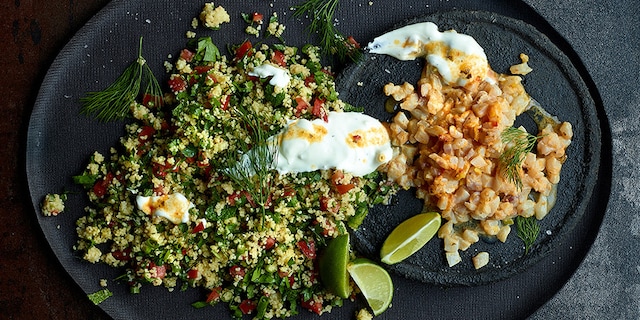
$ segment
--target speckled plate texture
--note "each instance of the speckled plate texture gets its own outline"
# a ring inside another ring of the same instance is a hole
[[[601,107],[591,99],[597,92],[571,47],[533,10],[519,1],[370,1],[342,1],[336,16],[336,26],[365,44],[380,34],[411,19],[431,19],[443,29],[450,28],[473,35],[484,48],[494,69],[505,73],[509,65],[519,62],[518,53],[529,53],[534,72],[525,77],[525,87],[547,110],[574,125],[575,138],[569,150],[570,157],[563,171],[559,202],[543,223],[543,234],[530,255],[523,258],[521,245],[513,234],[504,245],[481,243],[476,249],[491,252],[491,264],[479,272],[473,272],[468,257],[456,268],[446,268],[437,239],[415,257],[391,269],[396,291],[392,306],[380,319],[510,319],[527,317],[554,295],[574,272],[592,243],[599,227],[608,197],[609,170],[599,170],[600,142],[611,138],[601,135],[597,114],[602,115]],[[96,150],[106,155],[124,131],[123,123],[101,124],[79,114],[79,98],[86,92],[102,89],[115,79],[136,55],[139,37],[144,36],[144,55],[157,76],[166,80],[163,63],[176,56],[187,41],[186,33],[205,2],[188,0],[119,0],[110,3],[72,38],[52,64],[43,82],[30,119],[27,141],[27,174],[33,205],[43,232],[52,249],[75,283],[68,283],[88,293],[98,291],[100,279],[107,279],[113,296],[98,306],[115,319],[231,319],[224,303],[211,308],[193,309],[190,304],[201,299],[206,293],[198,289],[170,292],[163,288],[145,286],[139,295],[131,295],[126,284],[114,281],[123,271],[85,262],[74,254],[75,222],[84,212],[87,200],[81,189],[73,185],[71,177],[81,172],[90,156]],[[382,97],[378,86],[384,82],[416,81],[421,63],[400,63],[380,56],[376,63],[366,60],[343,71],[338,85],[342,91],[341,98],[366,107],[365,112],[385,119],[389,117],[381,112]],[[196,29],[197,36],[211,36],[220,49],[250,37],[243,32],[244,25],[239,13],[258,11],[268,16],[276,11],[287,27],[284,36],[288,44],[300,45],[316,39],[304,32],[307,20],[292,18],[290,7],[301,1],[244,1],[220,0],[215,3],[228,9],[233,21],[218,31]],[[419,204],[405,193],[393,207],[376,210],[368,216],[363,229],[356,234],[354,244],[363,254],[375,259],[380,241],[397,222],[419,211]],[[39,204],[46,193],[70,192],[66,212],[55,218],[46,218],[39,214]],[[353,319],[355,310],[366,306],[361,298],[321,317],[327,319]],[[316,315],[302,310],[294,319],[316,319]],[[366,83],[368,93],[353,83]]]

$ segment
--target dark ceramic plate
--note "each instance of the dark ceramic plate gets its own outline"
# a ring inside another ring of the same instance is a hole
[[[457,8],[458,12],[431,16],[442,28],[452,28],[476,36],[485,49],[494,68],[499,71],[516,62],[520,51],[530,54],[535,72],[526,78],[526,85],[530,92],[552,112],[573,123],[576,137],[570,150],[571,162],[563,171],[563,200],[545,221],[544,230],[550,230],[553,235],[542,238],[529,256],[522,258],[520,245],[512,235],[510,243],[500,246],[485,244],[492,253],[493,265],[478,273],[470,272],[468,263],[452,270],[445,267],[439,243],[435,241],[417,256],[394,269],[393,279],[396,290],[392,308],[378,318],[385,319],[443,319],[480,318],[522,318],[535,310],[554,294],[571,275],[590,246],[603,208],[596,205],[584,209],[592,187],[588,176],[598,176],[599,129],[591,98],[569,60],[538,32],[521,22],[490,14],[476,13],[468,10],[482,10],[500,13],[528,21],[545,30],[566,53],[571,49],[532,9],[517,1],[439,1],[425,5],[420,1],[401,2],[377,0],[372,2],[343,1],[336,17],[343,32],[365,43],[402,20]],[[80,97],[85,93],[103,88],[117,76],[136,55],[139,37],[144,36],[144,55],[157,76],[166,78],[162,64],[170,53],[174,58],[187,41],[185,34],[204,2],[188,0],[115,0],[108,5],[74,36],[51,65],[43,82],[30,119],[27,141],[26,167],[32,202],[45,238],[63,267],[70,274],[70,287],[89,293],[99,290],[99,279],[106,279],[114,295],[98,306],[114,319],[231,319],[226,306],[221,304],[213,308],[194,309],[189,305],[206,294],[198,289],[170,292],[163,288],[144,287],[140,295],[130,295],[127,285],[113,281],[122,271],[100,265],[92,265],[75,256],[72,248],[76,241],[75,222],[83,213],[87,202],[82,190],[72,184],[71,177],[81,172],[90,156],[96,149],[105,155],[123,133],[123,123],[102,124],[78,114]],[[234,21],[219,31],[196,30],[199,36],[211,36],[222,50],[227,44],[240,43],[247,37],[239,13],[257,11],[268,15],[276,11],[288,27],[285,36],[289,44],[300,45],[316,39],[304,37],[305,20],[291,19],[289,7],[300,1],[273,2],[260,0],[242,1],[216,1],[227,9]],[[413,208],[398,204],[371,214],[356,237],[358,250],[375,258],[380,239],[399,221],[419,210],[414,204]],[[364,65],[358,65],[345,72],[340,84],[343,99],[367,106],[366,112],[385,118],[389,116],[379,112],[380,97],[378,87],[367,93],[349,84],[358,81],[376,85],[375,80],[364,71],[380,76],[381,72],[366,60]],[[39,212],[39,205],[45,194],[70,191],[67,210],[57,218],[45,218]],[[403,69],[417,76],[420,67],[399,65],[390,60],[379,60],[379,66],[393,71],[385,81],[413,80],[398,72]],[[358,299],[322,318],[352,319],[354,310],[365,305]],[[434,284],[458,284],[462,283],[483,285],[443,288]],[[313,314],[302,311],[297,319],[316,318]],[[405,194],[400,203],[411,203],[411,198]]]
[[[537,240],[529,253],[525,255],[522,241],[517,237],[514,227],[507,242],[503,244],[488,237],[461,254],[464,261],[453,267],[448,267],[443,252],[443,242],[439,239],[432,240],[421,250],[404,261],[389,268],[410,278],[434,284],[447,285],[476,285],[500,280],[522,271],[545,256],[555,246],[561,244],[560,238],[571,232],[576,222],[584,215],[597,179],[600,160],[601,136],[596,107],[587,87],[568,57],[551,42],[549,38],[527,23],[493,13],[473,11],[453,11],[429,15],[403,23],[397,27],[417,22],[430,21],[438,25],[441,31],[451,29],[473,36],[484,49],[494,70],[501,73],[508,73],[509,66],[520,62],[519,53],[525,53],[530,57],[529,64],[534,71],[523,77],[526,90],[551,114],[572,124],[574,132],[572,143],[567,150],[568,158],[563,167],[558,192],[558,201],[550,213],[540,222],[541,230]],[[400,84],[406,81],[414,85],[419,79],[425,60],[401,61],[386,55],[366,54],[362,61],[347,68],[337,81],[341,99],[364,108],[370,113],[381,119],[393,117],[383,109],[386,99],[382,92],[382,87],[389,82]],[[421,211],[421,203],[408,191],[401,194],[395,204],[389,207],[378,207],[368,216],[360,229],[354,232],[355,243],[360,252],[375,258],[386,237],[398,223]],[[476,271],[470,259],[481,250],[490,253],[490,264]],[[516,124],[528,126],[529,132],[538,132],[534,121],[525,113],[518,118]]]

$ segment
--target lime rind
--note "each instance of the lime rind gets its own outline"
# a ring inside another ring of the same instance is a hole
[[[379,315],[389,308],[392,302],[394,289],[392,279],[386,270],[380,266],[369,260],[364,258],[357,258],[348,265],[347,269],[351,277],[362,293],[367,301],[375,316]]]
[[[320,278],[325,287],[330,291],[342,298],[348,298],[350,294],[349,278],[349,274],[347,270],[347,265],[350,259],[349,234],[347,233],[336,237],[330,241],[320,258],[319,265]]]
[[[389,235],[383,244],[380,253],[381,261],[386,264],[394,264],[402,261],[422,248],[437,232],[441,224],[441,218],[439,214],[435,212],[428,212],[419,214],[408,219],[399,224]]]

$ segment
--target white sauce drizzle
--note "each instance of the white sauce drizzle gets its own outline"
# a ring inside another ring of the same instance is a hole
[[[165,218],[175,224],[185,223],[189,222],[189,209],[195,206],[181,193],[175,193],[175,194],[156,196],[142,196],[138,195],[136,198],[136,202],[138,209],[149,215],[159,216]]]
[[[491,81],[491,72],[484,49],[470,35],[460,34],[453,30],[440,32],[435,24],[431,22],[425,22],[409,25],[389,32],[375,38],[367,47],[370,52],[376,54],[385,54],[403,61],[414,60],[419,57],[424,57],[430,65],[435,67],[446,82],[464,85],[471,79],[478,78]]]
[[[273,77],[269,80],[269,84],[279,87],[284,88],[289,84],[291,77],[288,70],[265,63],[265,64],[256,67],[248,73],[250,76],[254,76],[262,78]]]
[[[275,169],[281,173],[309,172],[321,169],[339,169],[357,176],[363,176],[374,171],[381,165],[389,161],[393,154],[387,129],[376,119],[364,114],[355,112],[328,112],[328,121],[326,122],[321,119],[312,120],[300,119],[292,121],[278,134],[270,138],[272,143],[277,141]]]

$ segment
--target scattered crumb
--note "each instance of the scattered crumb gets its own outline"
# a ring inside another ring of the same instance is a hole
[[[100,286],[103,287],[107,287],[107,280],[105,279],[100,279]]]
[[[367,309],[363,308],[356,312],[356,319],[359,320],[372,320],[373,318],[373,316]]]
[[[211,3],[206,3],[200,15],[200,19],[203,23],[205,27],[216,30],[219,29],[221,24],[230,22],[230,17],[226,10],[222,6],[214,7],[214,2],[209,2]]]
[[[64,202],[67,198],[66,195],[52,194],[47,194],[44,199],[41,206],[42,212],[44,216],[56,216],[64,211],[65,207]]]
[[[472,258],[472,261],[474,266],[476,270],[481,268],[488,264],[489,260],[489,253],[485,252],[479,252],[477,255]]]
[[[359,81],[358,83],[357,81],[357,86],[363,87],[361,86],[363,86],[363,82]]]
[[[186,37],[190,39],[194,39],[196,37],[196,33],[192,31],[187,31],[186,33]]]
[[[529,73],[533,70],[528,64],[529,58],[526,54],[522,53],[521,52],[520,57],[522,63],[510,66],[510,71],[512,74],[521,75],[525,75]]]
[[[268,35],[272,35],[276,37],[281,37],[285,29],[284,25],[279,23],[277,13],[274,12],[270,19],[266,32]]]

